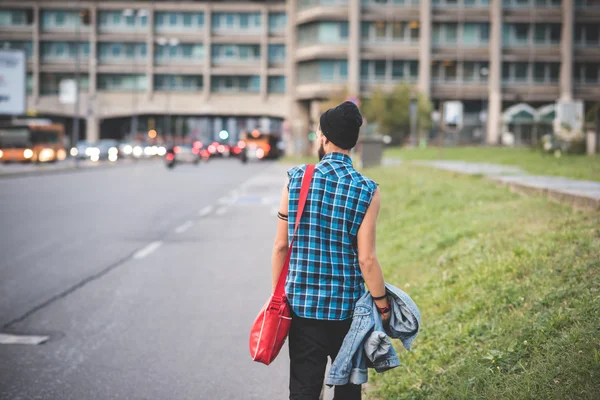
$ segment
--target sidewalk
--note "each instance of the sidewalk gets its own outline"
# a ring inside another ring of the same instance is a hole
[[[600,182],[575,180],[562,177],[542,176],[529,175],[517,167],[505,166],[483,163],[475,163],[460,161],[417,161],[413,163],[441,169],[462,174],[475,175],[481,175],[493,181],[507,185],[514,191],[529,194],[533,193],[545,195],[553,200],[568,204],[577,208],[590,208],[600,212]],[[389,165],[391,161],[383,163]]]

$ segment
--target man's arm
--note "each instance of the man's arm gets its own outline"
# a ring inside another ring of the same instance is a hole
[[[359,262],[362,274],[366,284],[372,296],[377,297],[385,296],[386,292],[383,274],[376,253],[376,223],[380,208],[380,192],[378,188],[374,195],[357,234],[358,252]],[[388,298],[375,301],[378,307],[382,308],[388,306]],[[388,312],[384,319],[390,318]]]
[[[272,254],[272,292],[274,292],[288,251],[288,224],[287,217],[285,220],[278,218],[277,232],[275,237],[274,246]],[[288,215],[288,195],[287,182],[283,190],[279,208],[279,213],[286,216]]]

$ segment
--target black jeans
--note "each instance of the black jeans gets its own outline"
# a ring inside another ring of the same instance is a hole
[[[337,355],[345,336],[349,330],[352,320],[336,321],[319,320],[302,318],[292,312],[292,321],[289,336],[290,376],[290,400],[318,400],[323,386],[328,355],[333,361]],[[348,384],[341,386],[335,386],[335,400],[361,400],[361,385]]]

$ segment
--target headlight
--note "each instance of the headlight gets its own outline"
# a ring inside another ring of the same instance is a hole
[[[92,157],[93,156],[99,156],[100,152],[100,151],[98,148],[94,147],[87,147],[85,151],[86,156]]]
[[[73,147],[70,151],[70,155],[74,157],[78,155],[79,152],[77,148]]]
[[[4,151],[0,150],[0,158],[4,157],[3,156],[3,152]]]
[[[109,153],[108,160],[112,162],[113,162],[117,161],[118,157],[118,155],[114,153],[110,154]]]
[[[57,156],[57,159],[61,161],[66,159],[66,151],[64,149],[60,149],[56,152]]]
[[[148,156],[152,155],[152,148],[149,146],[148,146],[144,148],[144,154]]]
[[[24,158],[29,159],[33,157],[33,151],[30,149],[25,149],[23,153]]]
[[[111,155],[118,155],[118,149],[115,147],[111,147],[110,149],[109,147],[108,154]]]
[[[54,159],[55,153],[53,149],[46,149],[48,148],[44,149],[39,153],[38,160],[41,162],[46,162],[51,160]]]
[[[142,146],[135,146],[133,149],[133,155],[136,157],[140,157],[142,155],[143,151],[141,147]]]
[[[99,159],[99,155],[95,154],[94,153],[91,157],[90,155],[90,160],[94,162],[97,162]]]
[[[157,153],[160,156],[164,156],[166,153],[166,148],[162,146],[158,148]]]
[[[133,150],[133,147],[130,145],[125,145],[123,148],[123,150],[124,154],[128,155],[132,154]]]

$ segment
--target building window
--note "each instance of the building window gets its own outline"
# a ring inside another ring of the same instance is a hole
[[[404,22],[396,22],[392,23],[388,22],[379,21],[377,22],[363,22],[361,25],[361,37],[363,42],[381,42],[408,43],[417,44],[419,37],[419,25],[418,21]]]
[[[435,8],[457,8],[455,7],[464,8],[489,8],[489,0],[433,0],[431,5]]]
[[[202,32],[204,25],[204,14],[201,12],[197,13],[187,12],[157,12],[155,15],[155,30],[160,33],[169,32]]]
[[[57,42],[41,42],[41,57],[42,61],[74,61],[78,56],[82,59],[89,57],[90,46],[88,42]]]
[[[268,18],[269,24],[269,33],[281,33],[285,32],[287,22],[286,13],[270,13]]]
[[[327,44],[340,44],[347,43],[348,35],[348,22],[317,22],[315,23],[310,23],[302,25],[298,29],[298,44],[302,46],[305,45],[311,45],[316,43]]]
[[[252,61],[256,62],[260,61],[260,45],[244,45],[222,44],[212,45],[212,61],[216,63],[229,62],[245,62]]]
[[[253,31],[259,33],[261,28],[261,13],[214,13],[212,16],[212,26],[213,32],[220,33],[234,33],[237,31],[246,31],[244,32]]]
[[[502,0],[502,4],[503,8],[559,8],[561,5],[561,0]]]
[[[285,93],[285,77],[283,76],[269,76],[268,79],[268,92],[271,93]]]
[[[349,1],[350,0],[298,0],[298,9],[300,10],[309,8],[321,5],[326,6],[347,6]]]
[[[42,30],[46,31],[59,30],[71,30],[75,31],[80,19],[79,13],[74,11],[60,10],[41,10],[42,24]],[[80,24],[80,29],[83,30],[87,29],[87,26]]]
[[[195,92],[202,91],[203,85],[203,79],[202,75],[163,75],[159,74],[154,76],[154,89],[157,91],[168,91],[191,92]]]
[[[286,52],[285,51],[285,45],[281,44],[269,44],[268,48],[269,58],[269,63],[272,64],[281,64],[285,63]]]
[[[346,60],[320,60],[301,63],[298,66],[298,81],[300,84],[315,83],[338,83],[345,82],[347,79],[348,68]]]
[[[502,75],[503,83],[508,84],[557,84],[559,80],[560,64],[553,62],[537,62],[533,63],[521,62],[504,62],[502,66]]]
[[[55,73],[41,73],[40,76],[40,95],[58,95],[60,91],[60,82],[64,80],[68,80],[75,79],[75,74]],[[84,92],[89,90],[89,75],[85,74],[80,74],[79,79],[79,91]],[[31,83],[34,83],[33,77],[31,77]]]
[[[580,85],[591,84],[595,85],[600,84],[600,63],[576,63],[574,67],[574,79],[575,83]]]
[[[133,10],[127,9],[129,10],[104,11],[98,11],[98,27],[101,32],[115,32],[142,31],[146,30],[147,22],[147,18],[148,11],[144,9],[137,9]]]
[[[369,83],[377,82],[402,81],[408,81],[413,82],[417,80],[418,76],[418,61],[392,60],[361,60],[361,81]]]
[[[590,23],[586,24],[578,23],[575,26],[575,42],[576,46],[581,47],[595,47],[600,46],[600,24],[596,24]]]
[[[30,59],[32,55],[32,45],[33,45],[32,41],[4,41],[2,42],[1,42],[4,48],[4,49],[23,50],[24,50],[26,55],[27,59]]]
[[[489,42],[489,23],[463,23],[462,26],[462,39],[460,43],[466,47],[487,46]]]
[[[33,14],[31,9],[26,10],[24,9],[0,9],[0,26],[11,26],[11,27],[31,25],[32,19],[32,14]]]
[[[220,93],[256,93],[260,92],[260,77],[255,75],[248,76],[213,76],[211,79],[211,88],[213,92]]]
[[[144,91],[147,87],[147,80],[145,75],[137,74],[98,74],[98,90],[107,91]]]
[[[190,63],[195,64],[202,63],[204,59],[204,46],[201,44],[183,43],[175,46],[167,45],[155,45],[155,64],[175,64],[179,63],[186,64]]]

